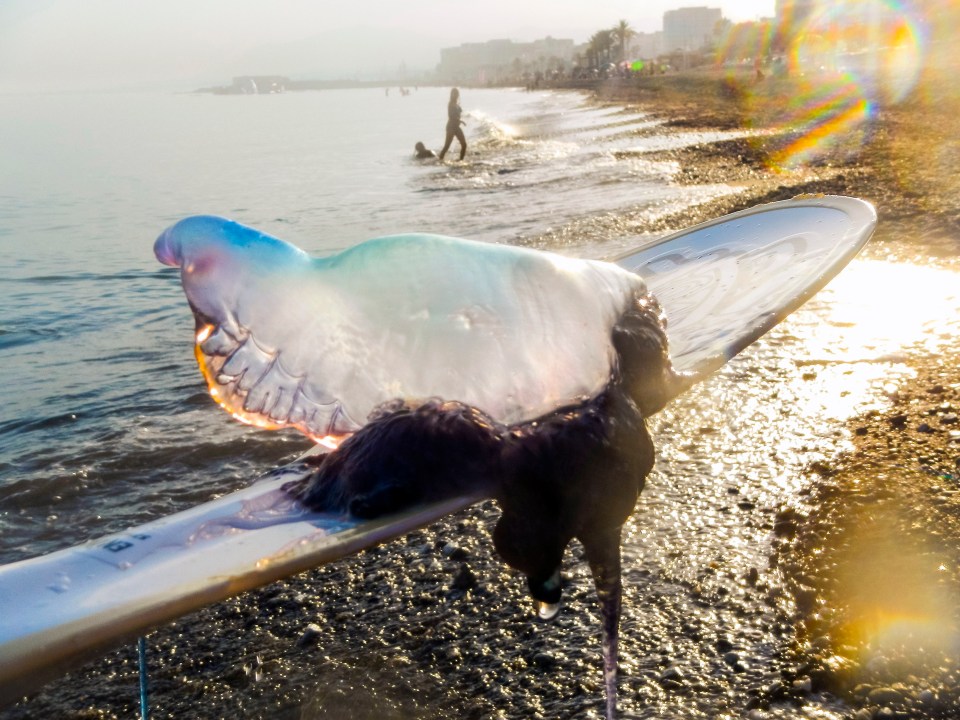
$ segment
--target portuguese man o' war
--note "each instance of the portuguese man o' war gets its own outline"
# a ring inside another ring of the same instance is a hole
[[[314,439],[340,445],[302,482],[288,489],[310,508],[372,518],[423,502],[466,494],[495,498],[503,511],[493,534],[498,555],[525,575],[543,618],[558,611],[562,588],[560,569],[564,550],[574,537],[584,545],[602,607],[607,718],[615,716],[617,640],[620,610],[620,534],[653,465],[654,449],[644,422],[684,385],[670,363],[662,311],[639,277],[613,264],[433,235],[407,234],[374,239],[326,258],[313,258],[295,246],[226,219],[202,215],[183,220],[162,233],[153,247],[160,262],[180,268],[183,287],[196,319],[196,356],[212,396],[239,420],[265,427],[294,427]]]

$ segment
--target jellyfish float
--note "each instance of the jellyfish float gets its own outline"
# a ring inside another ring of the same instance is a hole
[[[315,258],[286,242],[220,217],[196,216],[178,222],[160,235],[153,248],[160,262],[180,268],[182,285],[196,320],[196,356],[213,398],[238,419],[265,428],[291,427],[338,449],[326,455],[311,476],[288,488],[308,508],[371,518],[424,502],[467,494],[495,498],[503,512],[494,531],[495,548],[503,560],[526,575],[541,618],[552,618],[560,607],[562,555],[570,540],[577,537],[585,549],[601,605],[607,718],[615,718],[617,645],[621,598],[620,547],[622,525],[631,513],[653,464],[654,450],[645,423],[685,382],[670,366],[663,313],[638,276],[610,263],[567,258],[542,251],[422,234],[398,235],[371,240],[329,257]]]

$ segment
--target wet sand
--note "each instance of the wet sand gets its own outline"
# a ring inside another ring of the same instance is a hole
[[[960,497],[958,491],[960,380],[954,354],[912,355],[903,361],[911,368],[877,409],[839,424],[789,414],[816,385],[807,368],[788,359],[797,343],[786,330],[760,344],[656,418],[652,428],[659,448],[658,465],[627,532],[620,695],[623,718],[796,717],[801,706],[813,717],[955,717],[960,710],[957,631],[960,611]],[[495,559],[489,535],[499,511],[491,501],[392,543],[197,612],[148,635],[152,717],[339,718],[600,718],[603,704],[598,619],[591,582],[578,547],[567,563],[566,609],[554,624],[535,623],[522,579]],[[960,249],[960,196],[949,153],[959,153],[960,105],[945,77],[929,75],[906,103],[881,108],[864,139],[792,171],[771,170],[766,160],[793,138],[770,123],[784,85],[736,89],[712,77],[666,90],[606,88],[599,99],[633,103],[687,128],[773,127],[775,132],[659,154],[680,164],[680,183],[725,182],[744,190],[672,217],[618,215],[604,220],[613,234],[657,234],[762,202],[815,191],[859,196],[876,203],[881,223],[865,255],[951,266]],[[135,716],[138,696],[135,642],[75,672],[0,717],[110,718]]]

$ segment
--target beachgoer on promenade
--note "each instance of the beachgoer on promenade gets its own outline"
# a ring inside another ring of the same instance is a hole
[[[415,145],[415,155],[417,159],[423,159],[436,158],[437,156],[433,150],[426,148],[422,142],[417,142]]]
[[[467,146],[464,134],[460,126],[466,124],[461,118],[462,111],[459,102],[459,90],[456,88],[451,88],[450,97],[448,104],[448,119],[446,127],[446,136],[444,145],[439,155],[440,160],[442,161],[455,136],[460,144],[460,154],[459,159],[463,161]]]

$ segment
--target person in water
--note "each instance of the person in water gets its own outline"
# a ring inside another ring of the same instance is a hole
[[[419,160],[428,159],[437,157],[436,153],[433,150],[426,148],[422,142],[417,142],[415,145],[415,157]]]
[[[450,147],[455,136],[460,145],[460,154],[459,159],[463,161],[466,151],[467,145],[463,131],[460,127],[466,123],[461,119],[462,111],[459,102],[459,90],[456,88],[451,88],[450,97],[448,104],[448,119],[446,127],[446,136],[444,145],[439,155],[440,160],[443,160],[446,153]]]

